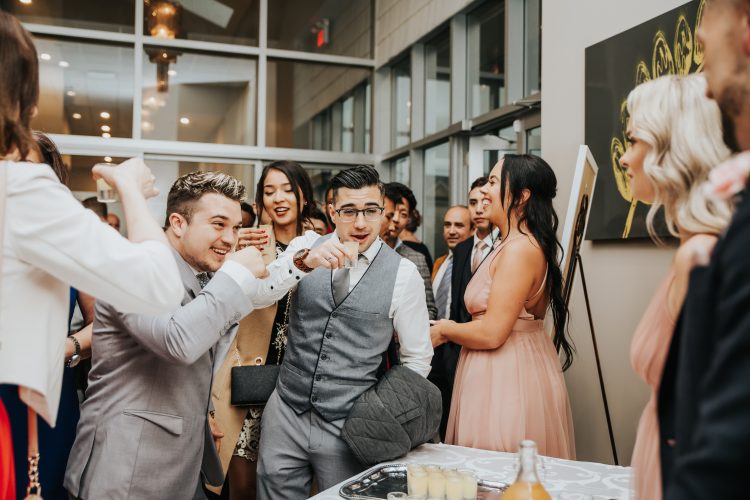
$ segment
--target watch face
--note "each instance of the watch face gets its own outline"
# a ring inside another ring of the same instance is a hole
[[[78,354],[74,354],[71,358],[68,364],[68,366],[72,368],[73,367],[77,366],[77,364],[79,364],[81,358],[80,357]]]

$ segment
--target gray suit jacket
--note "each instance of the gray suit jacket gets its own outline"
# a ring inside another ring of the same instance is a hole
[[[430,320],[437,320],[437,308],[432,287],[431,276],[432,271],[428,265],[425,257],[419,252],[407,246],[403,242],[395,250],[398,254],[414,263],[423,279],[425,286],[426,302]]]
[[[207,423],[215,344],[225,335],[234,335],[239,320],[251,311],[251,302],[232,278],[218,271],[203,290],[186,262],[175,252],[185,289],[182,306],[172,313],[158,316],[122,314],[108,304],[97,301],[92,342],[92,368],[75,440],[67,465],[64,486],[75,497],[86,499],[188,499],[193,497],[202,471],[208,483],[222,484],[223,474]]]

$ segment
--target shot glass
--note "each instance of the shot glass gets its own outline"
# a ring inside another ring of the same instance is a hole
[[[117,202],[119,198],[117,191],[104,180],[100,178],[96,180],[97,196],[97,201],[104,203],[110,203]],[[97,163],[95,166],[101,165],[111,167],[115,165],[111,163],[102,163]]]
[[[446,490],[446,477],[442,470],[438,470],[429,472],[428,479],[428,496],[431,498],[444,498]]]
[[[478,479],[476,475],[472,470],[464,469],[460,469],[458,472],[462,482],[463,500],[474,500],[477,498],[478,484]]]
[[[402,492],[389,492],[387,495],[387,500],[406,500],[407,498],[407,494]]]
[[[351,269],[356,267],[358,259],[358,255],[359,243],[355,241],[347,241],[342,244],[344,244],[347,256],[344,267]]]
[[[428,473],[422,468],[416,468],[407,469],[407,488],[409,495],[412,495],[416,497],[425,498],[428,492]]]
[[[273,225],[269,224],[262,224],[257,227],[263,230],[268,237],[268,241],[261,252],[263,259],[264,263],[267,265],[274,261],[277,257],[276,250],[276,244],[275,237],[273,229]]]

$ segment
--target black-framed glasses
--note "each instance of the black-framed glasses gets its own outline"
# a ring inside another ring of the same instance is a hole
[[[373,222],[380,220],[385,207],[368,207],[364,209],[344,208],[335,210],[342,222],[354,222],[361,212],[364,216],[365,220]]]

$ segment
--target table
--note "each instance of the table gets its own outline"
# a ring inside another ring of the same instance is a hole
[[[606,499],[630,500],[631,468],[588,462],[566,460],[542,456],[542,482],[549,493],[556,499],[556,493],[580,493],[582,498],[591,495],[595,500]],[[412,463],[435,464],[446,467],[473,469],[483,479],[513,483],[516,473],[516,454],[497,452],[447,445],[442,444],[425,444],[413,450],[406,456],[388,463]],[[339,489],[347,480],[311,498],[315,500],[340,500]]]

